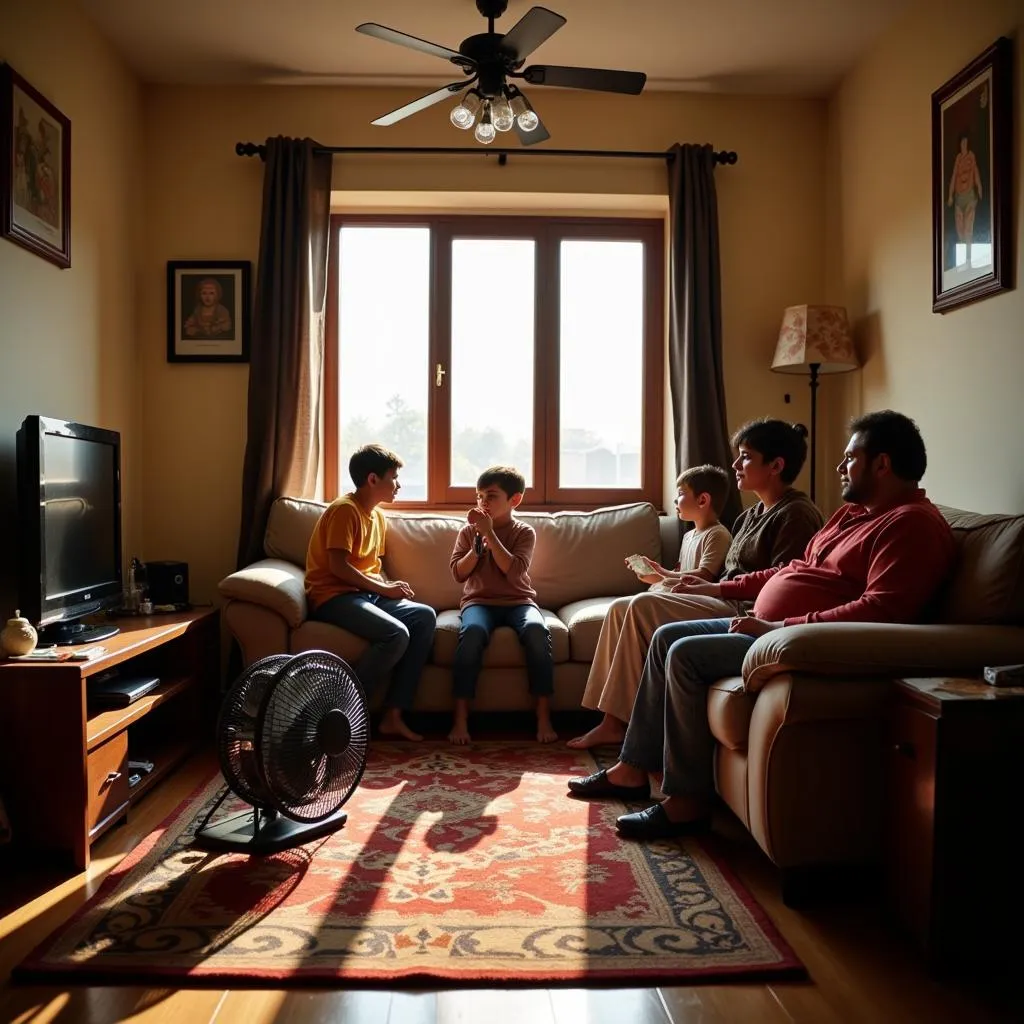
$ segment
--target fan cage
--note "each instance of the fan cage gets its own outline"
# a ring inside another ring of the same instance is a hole
[[[330,652],[318,650],[293,655],[279,654],[262,658],[244,670],[223,699],[217,725],[217,755],[228,788],[257,809],[276,811],[296,822],[313,823],[329,818],[344,804],[361,780],[365,766],[369,740],[369,714],[363,689],[346,661]],[[335,745],[344,745],[336,754],[325,749],[324,741],[333,735]],[[326,731],[320,723],[328,720],[334,728]]]

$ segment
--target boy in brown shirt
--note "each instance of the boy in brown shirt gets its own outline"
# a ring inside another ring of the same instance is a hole
[[[467,524],[457,536],[450,563],[454,579],[463,584],[460,631],[453,664],[455,715],[449,740],[457,745],[469,743],[468,718],[469,702],[473,698],[484,652],[494,629],[505,624],[515,630],[524,648],[529,689],[536,700],[537,740],[550,743],[557,738],[550,719],[550,696],[553,691],[553,665],[550,634],[539,609],[528,572],[537,540],[534,529],[512,515],[524,497],[525,477],[512,467],[496,466],[483,471],[477,482],[477,505],[467,513]]]

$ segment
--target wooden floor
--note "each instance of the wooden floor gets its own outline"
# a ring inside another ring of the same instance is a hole
[[[188,763],[132,811],[132,821],[108,834],[94,848],[91,870],[54,884],[52,878],[4,875],[0,885],[0,1005],[0,1022],[18,1024],[107,1024],[114,1021],[238,1024],[467,1024],[527,1021],[531,1024],[707,1024],[742,1022],[828,1024],[832,1022],[984,1024],[1024,1019],[1024,1002],[1016,993],[935,981],[926,975],[912,949],[886,925],[883,911],[874,900],[859,900],[800,913],[781,905],[775,871],[743,830],[726,828],[730,863],[807,966],[811,980],[802,982],[695,985],[663,988],[362,991],[185,990],[120,987],[17,986],[9,982],[10,969],[93,893],[104,875],[209,773],[214,760],[205,756]]]

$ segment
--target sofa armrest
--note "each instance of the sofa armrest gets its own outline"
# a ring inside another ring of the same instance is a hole
[[[829,676],[876,675],[914,677],[959,674],[977,674],[986,665],[1024,662],[1024,627],[1009,626],[937,624],[919,625],[867,623],[800,624],[775,630],[759,638],[747,651],[742,670],[745,688],[753,693],[759,691],[768,680],[779,674],[798,672]]]
[[[231,574],[219,582],[219,591],[228,599],[248,602],[265,607],[281,616],[292,629],[297,628],[307,617],[308,610],[304,586],[304,571],[293,563],[278,559],[264,559]]]

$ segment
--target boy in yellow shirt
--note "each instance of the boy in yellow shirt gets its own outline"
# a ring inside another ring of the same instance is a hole
[[[379,445],[365,445],[352,455],[348,469],[356,489],[331,502],[316,524],[307,550],[305,584],[311,619],[331,623],[369,641],[370,646],[353,668],[368,696],[388,671],[392,674],[380,728],[382,735],[399,735],[412,740],[423,739],[406,725],[401,713],[411,707],[419,679],[432,645],[437,614],[430,607],[413,601],[413,589],[404,581],[387,581],[381,574],[381,557],[385,551],[386,519],[378,504],[392,501],[400,488],[397,471],[404,465],[395,453]]]

